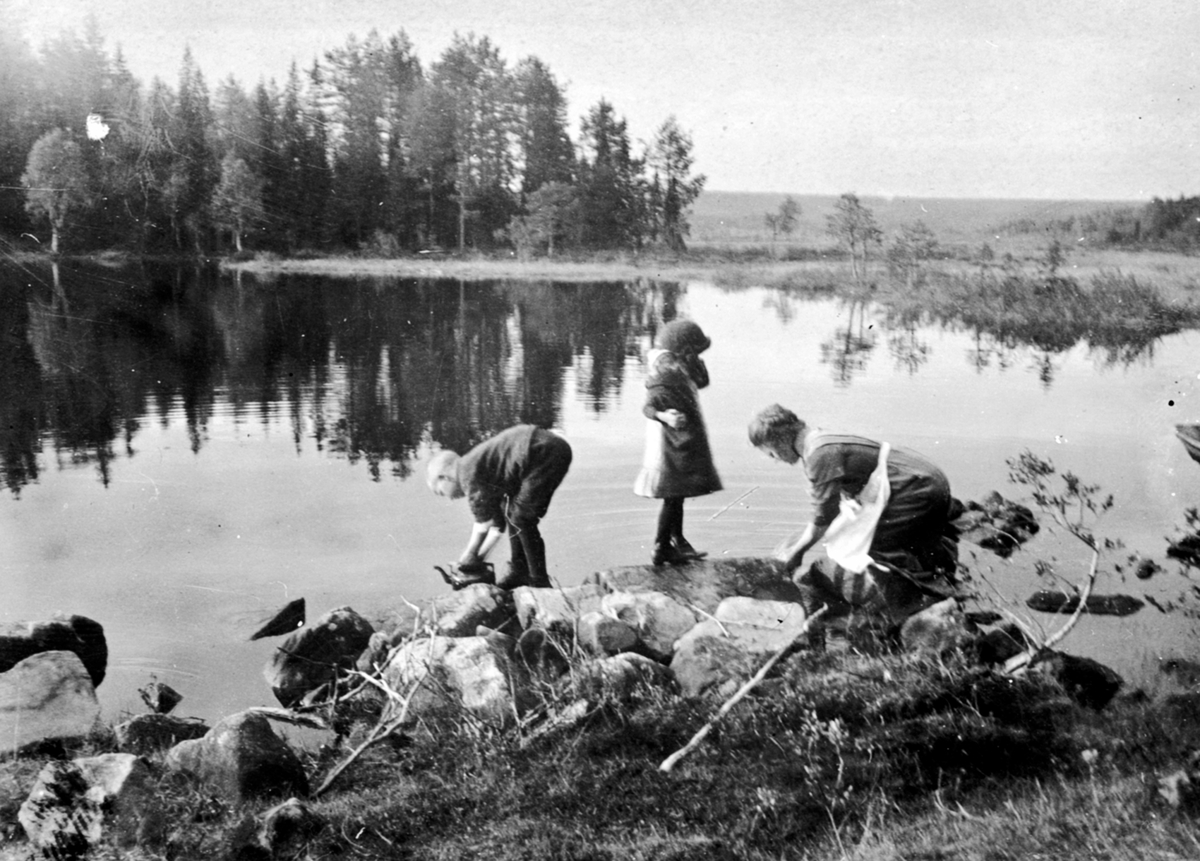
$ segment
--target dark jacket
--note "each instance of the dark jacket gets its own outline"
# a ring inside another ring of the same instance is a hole
[[[642,469],[635,483],[635,494],[655,498],[701,496],[723,488],[714,464],[697,390],[708,383],[707,370],[702,360],[693,356],[682,362],[676,354],[664,350],[652,352],[650,359],[650,372],[646,382],[646,402],[643,410],[648,420],[646,451]],[[684,428],[673,429],[658,421],[656,413],[676,409],[687,417]]]

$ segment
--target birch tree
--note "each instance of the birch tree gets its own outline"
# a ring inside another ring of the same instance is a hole
[[[655,185],[662,189],[657,216],[663,240],[673,250],[679,252],[686,250],[684,239],[689,233],[688,213],[691,205],[701,192],[706,181],[705,175],[691,176],[693,161],[693,143],[690,135],[680,128],[676,119],[672,114],[657,131],[649,153],[648,163],[655,176]]]
[[[51,252],[57,254],[71,212],[85,207],[88,200],[88,177],[80,147],[63,129],[54,129],[37,140],[31,149],[21,181],[26,193],[26,209],[32,216],[47,218],[51,229]]]
[[[882,233],[871,210],[862,205],[855,193],[845,193],[838,199],[834,213],[827,216],[827,232],[846,250],[850,257],[854,279],[857,283],[865,273],[867,258],[871,244],[880,244]]]

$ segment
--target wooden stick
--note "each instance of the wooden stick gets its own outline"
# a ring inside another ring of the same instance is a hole
[[[824,605],[805,620],[804,624],[796,635],[770,657],[760,670],[723,704],[713,718],[699,730],[685,746],[664,760],[660,766],[660,771],[669,772],[685,756],[697,747],[723,717],[742,699],[763,680],[773,667],[790,651],[797,640],[808,633],[813,622],[825,613],[829,606]]]
[[[709,518],[710,521],[714,520],[719,516],[739,502],[760,488],[756,486],[742,494],[737,498],[724,507]]]

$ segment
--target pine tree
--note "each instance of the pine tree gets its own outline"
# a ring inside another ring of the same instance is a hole
[[[689,234],[688,210],[703,188],[706,179],[705,175],[691,176],[693,142],[691,137],[679,127],[676,119],[672,114],[657,131],[648,159],[650,168],[654,171],[656,185],[661,184],[661,194],[657,216],[663,241],[674,251],[681,252],[685,250],[684,237]]]
[[[173,203],[177,227],[187,231],[197,254],[203,252],[210,228],[209,205],[218,180],[218,167],[209,134],[212,127],[212,110],[205,81],[188,48],[185,52],[181,70],[176,112],[171,134],[176,159],[169,185],[168,197]]]
[[[487,38],[463,37],[456,34],[452,43],[431,70],[433,82],[449,96],[454,120],[455,187],[458,209],[458,245],[460,250],[466,246],[469,220],[473,245],[489,243],[495,232],[505,226],[517,208],[512,189],[515,172],[512,143],[515,133],[515,120],[512,79],[498,50]]]
[[[580,161],[580,213],[583,242],[592,248],[639,247],[647,231],[645,200],[646,187],[641,177],[642,161],[632,157],[626,121],[617,119],[612,105],[602,98],[581,122],[581,136],[584,153]]]
[[[39,135],[36,113],[40,100],[36,91],[38,66],[27,44],[19,35],[21,28],[14,9],[9,9],[6,3],[4,9],[6,25],[0,28],[0,231],[18,234],[27,230],[29,225],[20,188],[20,180],[30,148]]]
[[[515,72],[515,89],[521,157],[523,168],[521,187],[524,194],[530,194],[549,182],[569,184],[573,181],[574,167],[574,150],[568,133],[566,116],[567,104],[562,90],[547,66],[534,56],[520,62]]]

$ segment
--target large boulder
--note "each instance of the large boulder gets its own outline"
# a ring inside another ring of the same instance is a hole
[[[902,647],[906,650],[922,654],[939,655],[963,648],[976,640],[959,603],[950,597],[908,617],[902,624],[899,634]]]
[[[179,742],[201,738],[210,730],[209,726],[198,718],[182,718],[158,713],[140,714],[113,727],[117,746],[120,751],[140,755],[145,755],[172,747]]]
[[[703,621],[696,627],[701,632],[711,632],[715,629],[735,642],[744,650],[756,654],[771,654],[791,643],[803,632],[808,617],[802,605],[798,603],[743,597],[732,597],[722,601],[711,618]]]
[[[154,796],[154,776],[146,760],[130,754],[119,753],[66,761],[51,762],[39,773],[35,786],[18,812],[18,818],[32,846],[39,851],[40,858],[74,858],[83,856],[99,842],[105,830],[133,833],[140,818],[140,813]]]
[[[697,624],[677,641],[670,668],[683,693],[693,696],[724,688],[729,682],[747,677],[757,670],[764,658],[795,642],[804,633],[807,616],[801,604],[743,597],[734,597],[723,600],[713,615]]]
[[[407,719],[412,722],[424,714],[461,710],[490,723],[507,725],[531,704],[523,668],[508,649],[504,639],[487,636],[455,637],[434,636],[410,641],[396,649],[382,674],[383,682],[409,701]],[[388,706],[393,717],[398,706],[394,702]]]
[[[34,744],[53,739],[69,739],[87,736],[95,727],[100,715],[100,709],[91,678],[77,654],[71,651],[46,651],[25,658],[0,676],[0,752],[15,752]]]
[[[730,638],[711,633],[685,637],[671,660],[670,669],[681,693],[687,696],[700,696],[715,692],[723,692],[732,687],[738,678],[748,678],[757,670],[759,659],[752,653],[746,651]]]
[[[634,592],[616,592],[606,595],[602,601],[602,612],[615,618],[627,625],[637,633],[641,648],[648,656],[665,662],[670,660],[676,641],[696,624],[696,615],[694,611],[665,593],[653,591],[638,591]]]
[[[302,765],[290,747],[275,733],[266,717],[252,712],[242,712],[220,720],[203,738],[177,743],[168,753],[164,763],[170,770],[189,775],[215,792],[238,801],[307,794],[309,790],[308,780]]]
[[[50,651],[69,651],[77,654],[89,674],[93,687],[98,687],[105,677],[108,653],[103,627],[96,621],[81,615],[56,616],[50,620],[18,622],[0,626],[0,673],[8,671],[19,662],[34,654]]]
[[[599,584],[588,583],[578,586],[558,589],[527,587],[520,587],[512,592],[516,613],[522,629],[539,628],[567,637],[574,637],[577,620],[591,612],[598,611],[605,591]]]
[[[422,612],[422,619],[435,635],[454,637],[471,636],[480,625],[493,629],[501,627],[514,614],[511,592],[491,584],[476,583],[433,599]]]
[[[373,630],[371,624],[349,607],[341,607],[329,611],[318,619],[312,627],[294,633],[276,650],[263,673],[281,706],[292,707],[308,698],[313,700],[335,683],[339,673],[354,668],[358,658],[368,647]]]
[[[688,606],[712,613],[724,598],[736,596],[765,596],[763,591],[772,593],[768,597],[778,597],[779,590],[788,590],[788,578],[784,565],[776,559],[764,557],[735,557],[699,560],[683,565],[657,567],[649,565],[629,566],[594,573],[589,580],[609,592],[661,592]]]
[[[638,647],[640,640],[637,630],[616,617],[596,610],[585,614],[579,618],[577,635],[580,647],[590,654],[600,656],[614,655],[632,650]]]

